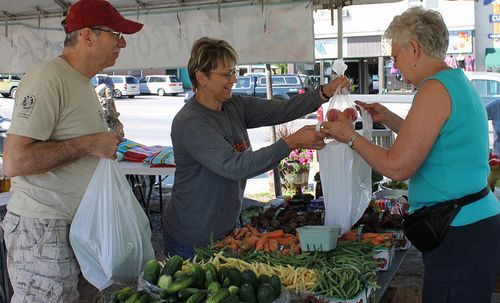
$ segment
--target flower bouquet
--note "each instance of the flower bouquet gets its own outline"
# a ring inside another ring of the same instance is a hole
[[[307,186],[308,182],[308,178],[310,166],[313,158],[313,150],[309,149],[296,149],[291,151],[288,157],[284,158],[279,165],[280,174],[283,180],[283,184],[286,189],[293,189],[297,190],[303,186]]]

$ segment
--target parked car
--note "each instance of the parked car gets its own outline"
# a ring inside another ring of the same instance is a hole
[[[0,92],[2,96],[6,98],[9,97],[15,99],[16,94],[18,85],[21,80],[21,76],[20,75],[8,74],[0,74]]]
[[[164,96],[165,94],[169,94],[173,96],[176,96],[184,91],[182,82],[177,76],[171,75],[150,75],[143,78],[139,81],[139,88],[141,94],[156,94],[159,96]]]
[[[271,77],[272,83],[273,97],[286,100],[295,95],[304,93],[308,90],[313,89],[312,82],[308,75],[286,74],[284,75],[272,75]],[[236,95],[253,96],[255,97],[267,98],[267,80],[265,76],[238,76],[237,81],[233,86],[232,94]]]
[[[139,85],[139,81],[134,76],[114,75],[110,77],[115,85],[114,96],[116,98],[121,98],[124,96],[128,96],[128,98],[134,98],[135,96],[140,94]]]
[[[477,91],[482,100],[485,105],[490,102],[496,99],[500,98],[500,73],[494,72],[465,72],[465,74]]]
[[[112,79],[107,75],[105,74],[96,74],[95,76],[91,78],[91,83],[94,88],[101,84],[105,83],[107,87],[111,89],[110,90],[114,92],[115,88],[115,86]]]

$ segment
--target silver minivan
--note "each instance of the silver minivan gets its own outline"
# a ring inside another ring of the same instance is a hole
[[[174,96],[178,95],[179,93],[183,93],[183,85],[181,80],[177,76],[169,75],[150,75],[146,76],[140,80],[139,84],[140,94],[156,94],[159,96],[163,96],[167,94]]]
[[[114,94],[114,98],[121,98],[124,96],[128,96],[128,98],[134,98],[135,96],[140,94],[139,85],[139,81],[133,76],[117,75],[109,76],[113,81],[115,87]]]

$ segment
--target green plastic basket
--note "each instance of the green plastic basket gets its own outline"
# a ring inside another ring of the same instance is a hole
[[[339,235],[341,228],[340,226],[317,226],[310,225],[297,228],[300,239],[301,247],[302,251],[327,251],[331,250],[335,248],[337,244],[337,239]]]

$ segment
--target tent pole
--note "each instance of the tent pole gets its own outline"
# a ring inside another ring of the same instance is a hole
[[[273,98],[272,87],[272,79],[271,75],[272,73],[270,64],[265,64],[266,84],[267,99],[269,100]],[[277,197],[282,195],[281,187],[281,183],[278,166],[277,166],[273,168],[274,185],[275,193],[275,197]],[[276,128],[273,124],[273,126],[271,126],[271,139],[272,143],[276,142]]]

